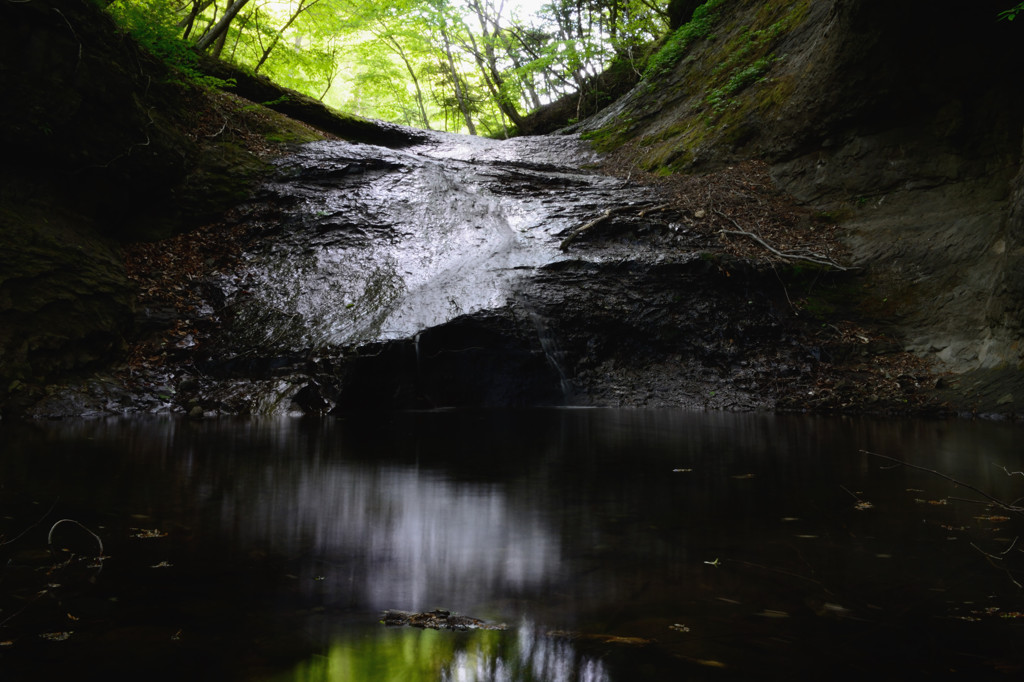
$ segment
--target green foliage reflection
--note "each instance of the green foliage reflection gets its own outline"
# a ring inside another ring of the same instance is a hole
[[[334,642],[328,651],[298,665],[282,682],[350,682],[354,680],[372,680],[376,682],[411,682],[515,680],[519,682],[546,682],[556,679],[568,682],[611,682],[608,673],[602,661],[581,655],[568,640],[536,633],[530,625],[525,624],[516,631],[477,630],[462,632],[423,630],[411,628],[383,628],[370,632],[365,631]]]

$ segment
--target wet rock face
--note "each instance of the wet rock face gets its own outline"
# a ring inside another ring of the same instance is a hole
[[[562,257],[557,248],[558,234],[574,227],[610,205],[642,207],[655,201],[613,179],[577,169],[586,154],[580,142],[566,138],[504,143],[439,135],[435,143],[404,151],[341,142],[309,144],[284,162],[254,207],[267,223],[259,243],[246,255],[243,269],[222,285],[232,318],[234,346],[304,352],[406,338],[459,316],[503,306],[523,272]],[[561,154],[563,165],[551,163]]]
[[[250,220],[259,220],[261,234],[244,255],[240,269],[206,285],[206,297],[217,301],[225,331],[204,348],[197,362],[204,375],[245,382],[267,373],[302,375],[286,389],[296,394],[274,404],[322,413],[334,409],[545,405],[565,403],[567,381],[545,332],[545,317],[527,306],[521,293],[540,267],[571,258],[558,247],[565,235],[612,207],[636,214],[658,202],[652,193],[579,167],[594,158],[583,142],[570,138],[525,138],[504,142],[435,134],[428,142],[404,151],[342,142],[308,144],[280,164],[279,172],[249,209]]]
[[[190,333],[174,336],[157,352],[166,358],[160,366],[136,367],[128,378],[95,379],[82,386],[55,393],[32,410],[36,416],[170,410],[197,418],[219,414],[334,414],[361,410],[572,405],[676,407],[749,410],[774,408],[780,396],[814,386],[816,365],[827,358],[797,317],[775,268],[722,257],[716,233],[699,225],[704,217],[671,207],[654,186],[640,186],[586,169],[595,158],[584,142],[570,137],[522,138],[505,142],[433,133],[427,141],[406,150],[343,142],[308,143],[284,160],[254,200],[240,208],[231,232],[249,235],[231,266],[188,282],[189,313],[147,308],[147,322],[154,329],[186,322]],[[828,276],[817,272],[814,285],[823,286]]]
[[[806,379],[816,352],[793,335],[793,318],[774,272],[716,258],[714,241],[680,228],[689,218],[667,207],[654,188],[638,186],[585,169],[595,159],[585,143],[570,137],[522,138],[504,142],[434,133],[426,143],[400,150],[342,142],[309,143],[280,163],[277,174],[239,215],[253,236],[234,269],[193,284],[208,332],[179,353],[178,364],[157,382],[170,398],[166,406],[197,416],[216,413],[335,413],[366,409],[564,405],[678,406],[747,409],[772,407],[785,377]]]

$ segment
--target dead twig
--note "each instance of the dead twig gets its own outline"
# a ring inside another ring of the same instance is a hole
[[[622,207],[611,208],[607,210],[599,217],[572,231],[560,244],[559,248],[563,251],[567,251],[571,243],[592,229],[602,224],[615,215],[625,213],[636,206],[620,206]],[[636,216],[641,218],[645,217],[648,213],[659,211],[669,208],[671,204],[665,203],[640,209]]]
[[[34,523],[30,525],[12,539],[0,542],[0,547],[6,546],[15,542],[21,538],[33,528],[39,525],[53,510],[59,500],[59,497],[42,516]]]
[[[571,243],[588,231],[608,220],[613,215],[614,209],[608,209],[605,213],[588,223],[572,231],[559,245],[560,250],[567,251]]]
[[[850,269],[841,265],[827,256],[804,250],[798,251],[782,251],[776,248],[754,233],[746,230],[734,219],[716,208],[712,208],[714,212],[734,225],[737,230],[719,230],[720,234],[745,237],[753,241],[771,253],[783,259],[805,262],[828,267],[842,271]]]
[[[1002,564],[991,563],[1003,561],[1004,557],[995,555],[985,551],[972,542],[970,542],[969,545],[975,549],[988,559],[990,560],[990,565],[1006,572],[1008,579],[1019,589],[1024,589],[1024,585],[1014,578],[1012,571]],[[1009,548],[1005,551],[1001,553],[1004,554],[1009,551]],[[1017,542],[1015,538],[1014,543]]]
[[[101,538],[95,533],[83,524],[75,520],[66,518],[59,520],[52,525],[47,538],[47,542],[50,548],[51,552],[53,552],[53,534],[57,527],[65,523],[70,523],[80,527],[95,539],[98,544],[98,553],[96,556],[103,557],[103,544]]]
[[[225,118],[222,126],[218,132],[205,136],[211,138],[215,138],[222,134],[225,130],[228,124],[228,119]]]
[[[906,462],[897,458],[861,449],[861,453],[877,457],[905,466],[929,473],[949,481],[958,486],[974,491],[1002,509],[1017,515],[1024,515],[1024,508],[1018,507],[1000,500],[980,489],[936,470]]]

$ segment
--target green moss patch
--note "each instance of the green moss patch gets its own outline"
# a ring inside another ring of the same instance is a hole
[[[680,172],[698,165],[715,148],[714,156],[720,157],[721,148],[736,150],[749,147],[758,137],[761,121],[769,117],[771,110],[785,104],[796,90],[796,78],[778,65],[785,64],[786,55],[779,50],[786,37],[806,19],[810,10],[810,0],[738,1],[727,6],[716,0],[711,0],[696,11],[692,20],[668,37],[660,51],[652,58],[644,77],[651,87],[632,104],[635,111],[672,109],[679,112],[676,122],[635,141],[637,127],[629,113],[624,113],[620,119],[586,135],[600,151],[609,151],[632,141],[642,151],[639,161],[640,167],[653,172]]]

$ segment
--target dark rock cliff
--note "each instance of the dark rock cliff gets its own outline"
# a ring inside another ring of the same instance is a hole
[[[634,145],[642,166],[656,172],[696,172],[752,156],[770,161],[777,185],[839,223],[856,264],[866,271],[861,312],[888,324],[907,348],[956,373],[950,398],[965,407],[1006,412],[1019,411],[1022,389],[1024,274],[1022,138],[1024,121],[1024,27],[996,19],[1005,2],[874,3],[857,0],[706,2],[710,22],[703,31],[691,31],[691,41],[668,72],[640,84],[627,96],[585,124],[584,133],[606,149]]]
[[[87,366],[109,357],[132,318],[132,298],[115,237],[129,228],[129,216],[149,200],[148,188],[182,168],[180,152],[188,143],[155,124],[161,113],[143,94],[151,83],[139,69],[140,53],[110,40],[116,33],[91,6],[76,2],[0,3],[0,87],[6,103],[0,114],[0,140],[5,154],[0,169],[0,233],[4,246],[0,260],[0,398],[23,389],[28,382]]]
[[[126,274],[121,251],[122,243],[164,237],[211,219],[244,198],[269,166],[247,148],[244,137],[258,136],[266,122],[229,96],[196,87],[120,33],[108,17],[86,0],[31,0],[27,2],[0,2],[0,88],[5,102],[0,111],[0,236],[4,247],[0,254],[0,405],[15,406],[38,399],[38,386],[102,366],[114,358],[134,327],[134,293]],[[272,127],[278,136],[292,133],[283,116]]]

